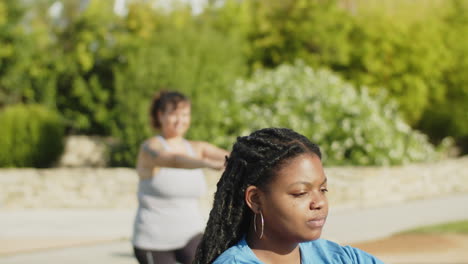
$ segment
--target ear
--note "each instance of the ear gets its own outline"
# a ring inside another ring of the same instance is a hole
[[[257,187],[253,185],[249,185],[251,186],[248,186],[245,192],[245,200],[249,208],[255,213],[259,213],[262,207],[261,201],[260,196],[261,198],[261,190]]]

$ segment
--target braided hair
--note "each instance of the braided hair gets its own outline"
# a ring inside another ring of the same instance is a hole
[[[244,194],[248,186],[254,185],[262,189],[272,180],[284,162],[304,153],[312,153],[321,158],[321,153],[319,147],[311,142],[304,136],[286,128],[266,128],[253,132],[250,136],[238,137],[230,155],[226,160],[226,168],[217,184],[217,190],[215,194],[213,207],[210,213],[206,229],[202,240],[198,247],[194,263],[199,264],[212,263],[220,254],[239,241],[248,230],[252,216],[252,212],[246,204]]]

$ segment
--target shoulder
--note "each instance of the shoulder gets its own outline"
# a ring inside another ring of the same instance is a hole
[[[164,150],[164,147],[161,141],[156,137],[151,137],[142,142],[140,146],[141,148],[142,149],[149,148],[149,149],[161,151]]]
[[[236,256],[241,255],[242,255],[242,251],[236,244],[225,251],[219,256],[216,259],[213,263],[214,264],[227,264],[242,263],[237,261]]]
[[[246,262],[240,262],[237,260],[235,255],[230,255],[222,254],[212,263],[215,264],[231,264],[248,263]]]
[[[216,259],[213,263],[214,264],[261,264],[261,262],[258,262],[256,259],[252,258],[246,254],[241,252],[235,253],[226,251]]]
[[[242,240],[222,253],[212,264],[262,264],[255,256],[246,243],[244,239]]]
[[[322,239],[318,239],[318,240],[301,243],[301,249],[306,259],[312,259],[316,261],[326,261],[334,263],[345,263],[368,264],[383,264],[383,262],[378,259],[370,254],[359,249],[349,246],[342,246],[334,242],[328,240]]]

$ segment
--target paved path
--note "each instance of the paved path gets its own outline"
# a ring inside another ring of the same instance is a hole
[[[134,210],[36,210],[32,211],[0,211],[0,264],[20,264],[33,263],[44,264],[65,263],[69,264],[86,263],[137,264],[132,256],[132,250],[128,239],[131,233],[131,226],[134,214]],[[415,201],[402,204],[391,205],[384,208],[356,209],[348,210],[336,208],[330,212],[324,232],[323,237],[345,244],[381,238],[402,230],[423,225],[433,224],[464,219],[468,219],[468,194],[427,200]]]
[[[359,210],[354,209],[350,210],[336,210],[331,212],[329,216],[322,236],[342,243],[353,243],[376,239],[388,236],[397,232],[425,225],[430,225],[452,221],[461,220],[468,220],[468,194],[437,198],[428,200],[421,200],[391,205],[381,208],[374,208]]]

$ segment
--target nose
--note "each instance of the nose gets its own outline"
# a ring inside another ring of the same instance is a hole
[[[175,121],[178,122],[180,122],[182,120],[183,116],[181,114],[177,114],[175,117]]]
[[[313,195],[309,206],[311,211],[312,210],[321,210],[327,203],[327,199],[323,193],[318,193],[315,195]]]
[[[183,114],[179,114],[177,115],[176,116],[176,121],[180,121],[184,119],[184,115]]]

